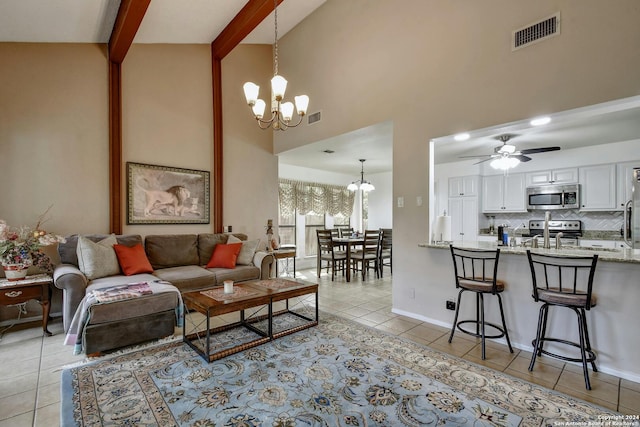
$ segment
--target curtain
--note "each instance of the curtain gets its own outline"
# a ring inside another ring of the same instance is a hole
[[[292,215],[296,210],[300,214],[305,215],[313,211],[315,214],[322,214],[327,213],[333,216],[340,214],[348,217],[352,215],[355,196],[354,192],[347,190],[346,186],[331,185],[283,179],[279,179],[279,198],[280,208],[283,214]]]

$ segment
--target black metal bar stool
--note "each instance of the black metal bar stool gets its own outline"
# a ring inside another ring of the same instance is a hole
[[[486,359],[485,350],[485,338],[491,339],[505,337],[511,354],[513,352],[506,325],[503,307],[500,293],[504,291],[505,283],[497,279],[497,274],[500,249],[490,250],[459,248],[449,245],[453,259],[456,288],[460,289],[458,296],[454,320],[448,342],[451,344],[456,327],[464,333],[481,338],[482,350],[482,359]],[[462,294],[466,291],[474,292],[476,296],[476,318],[472,320],[466,320],[458,321],[458,318]],[[499,304],[502,326],[491,323],[485,321],[484,294],[489,294],[497,296]],[[476,325],[475,332],[465,329],[461,326],[470,322]],[[492,335],[486,335],[486,325],[500,332]]]
[[[555,256],[533,253],[528,249],[527,254],[531,270],[533,285],[533,297],[536,302],[544,302],[540,309],[536,337],[532,342],[534,349],[529,368],[532,372],[537,357],[543,354],[563,360],[582,363],[586,388],[591,390],[588,372],[588,364],[590,363],[594,372],[598,372],[595,362],[596,356],[591,347],[586,318],[586,312],[596,305],[596,297],[592,293],[593,281],[598,255],[584,257],[568,256]],[[549,307],[553,306],[569,308],[575,312],[578,319],[579,343],[546,336]],[[580,352],[580,358],[562,355],[545,350],[543,345],[547,342],[551,342],[563,344],[579,348]]]

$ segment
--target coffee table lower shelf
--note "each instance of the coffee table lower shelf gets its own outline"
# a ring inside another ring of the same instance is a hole
[[[214,328],[209,327],[209,318],[207,318],[207,329],[205,330],[183,335],[183,341],[187,344],[206,361],[211,362],[265,343],[271,340],[269,334],[254,327],[250,324],[246,322],[238,322]],[[211,341],[224,336],[231,337],[244,334],[240,331],[247,335],[248,340],[240,343],[236,341],[234,345],[228,346],[221,345],[219,351],[216,347],[216,343]],[[269,316],[260,316],[260,318],[256,318],[256,322],[267,319]],[[237,334],[233,334],[234,330],[236,330]]]
[[[205,360],[211,362],[254,347],[284,336],[318,325],[318,285],[289,281],[278,279],[269,279],[261,281],[249,282],[236,285],[242,294],[236,298],[228,297],[226,302],[203,296],[203,292],[191,292],[183,294],[184,308],[183,341]],[[310,314],[303,310],[292,310],[289,305],[289,298],[315,293],[315,308]],[[212,317],[233,312],[240,312],[240,321],[230,324],[212,328],[210,324]],[[206,317],[196,324],[187,313],[195,310]],[[273,304],[278,301],[286,301],[286,309],[273,312]],[[245,318],[245,310],[257,309],[249,318]],[[258,307],[267,307],[269,314],[255,315],[264,309]],[[192,331],[187,333],[187,318],[191,321]],[[198,330],[205,322],[206,329]],[[270,285],[278,290],[269,289]]]

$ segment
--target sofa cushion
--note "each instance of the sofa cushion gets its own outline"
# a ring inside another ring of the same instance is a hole
[[[79,235],[75,234],[66,237],[66,242],[58,244],[58,251],[60,258],[60,262],[66,264],[70,264],[78,266],[77,249],[77,244]],[[128,246],[132,246],[138,243],[142,243],[142,239],[140,235],[116,235],[117,244],[122,244]],[[99,242],[110,235],[105,234],[91,234],[82,236],[94,242]]]
[[[152,273],[153,269],[149,261],[141,244],[138,244],[132,247],[117,244],[113,246],[116,253],[120,267],[125,275],[130,276],[134,274],[147,273]]]
[[[183,292],[210,288],[216,285],[216,278],[214,273],[198,266],[179,266],[162,269],[158,269],[154,271],[154,276],[171,283]]]
[[[118,244],[115,235],[111,235],[97,242],[95,242],[80,235],[77,244],[77,249],[78,267],[85,275],[90,280],[113,275],[120,274],[120,269],[113,245]]]
[[[148,258],[154,270],[179,266],[199,265],[198,250],[198,236],[194,234],[183,234],[181,235],[150,235],[145,237],[145,250]]]
[[[236,265],[253,265],[253,259],[259,243],[259,240],[245,240],[245,241],[238,239],[235,235],[230,235],[226,243],[242,243],[242,248],[240,252],[236,261]]]
[[[216,244],[221,243],[227,243],[228,237],[231,235],[220,233],[202,233],[198,235],[198,248],[200,263],[199,265],[204,266],[209,262]],[[233,235],[243,241],[248,239],[245,234],[236,233]]]
[[[242,243],[232,243],[230,244],[217,244],[214,249],[212,256],[206,266],[208,268],[217,268],[215,267],[234,269],[236,265],[237,258],[242,248]]]
[[[215,268],[208,268],[207,270],[215,274],[215,279],[216,285],[221,286],[225,280],[230,280],[237,282],[260,279],[260,270],[258,267],[254,266],[237,265],[235,269]]]

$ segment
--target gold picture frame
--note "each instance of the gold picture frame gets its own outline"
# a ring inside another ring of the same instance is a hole
[[[210,172],[173,167],[127,162],[127,224],[210,224]]]

